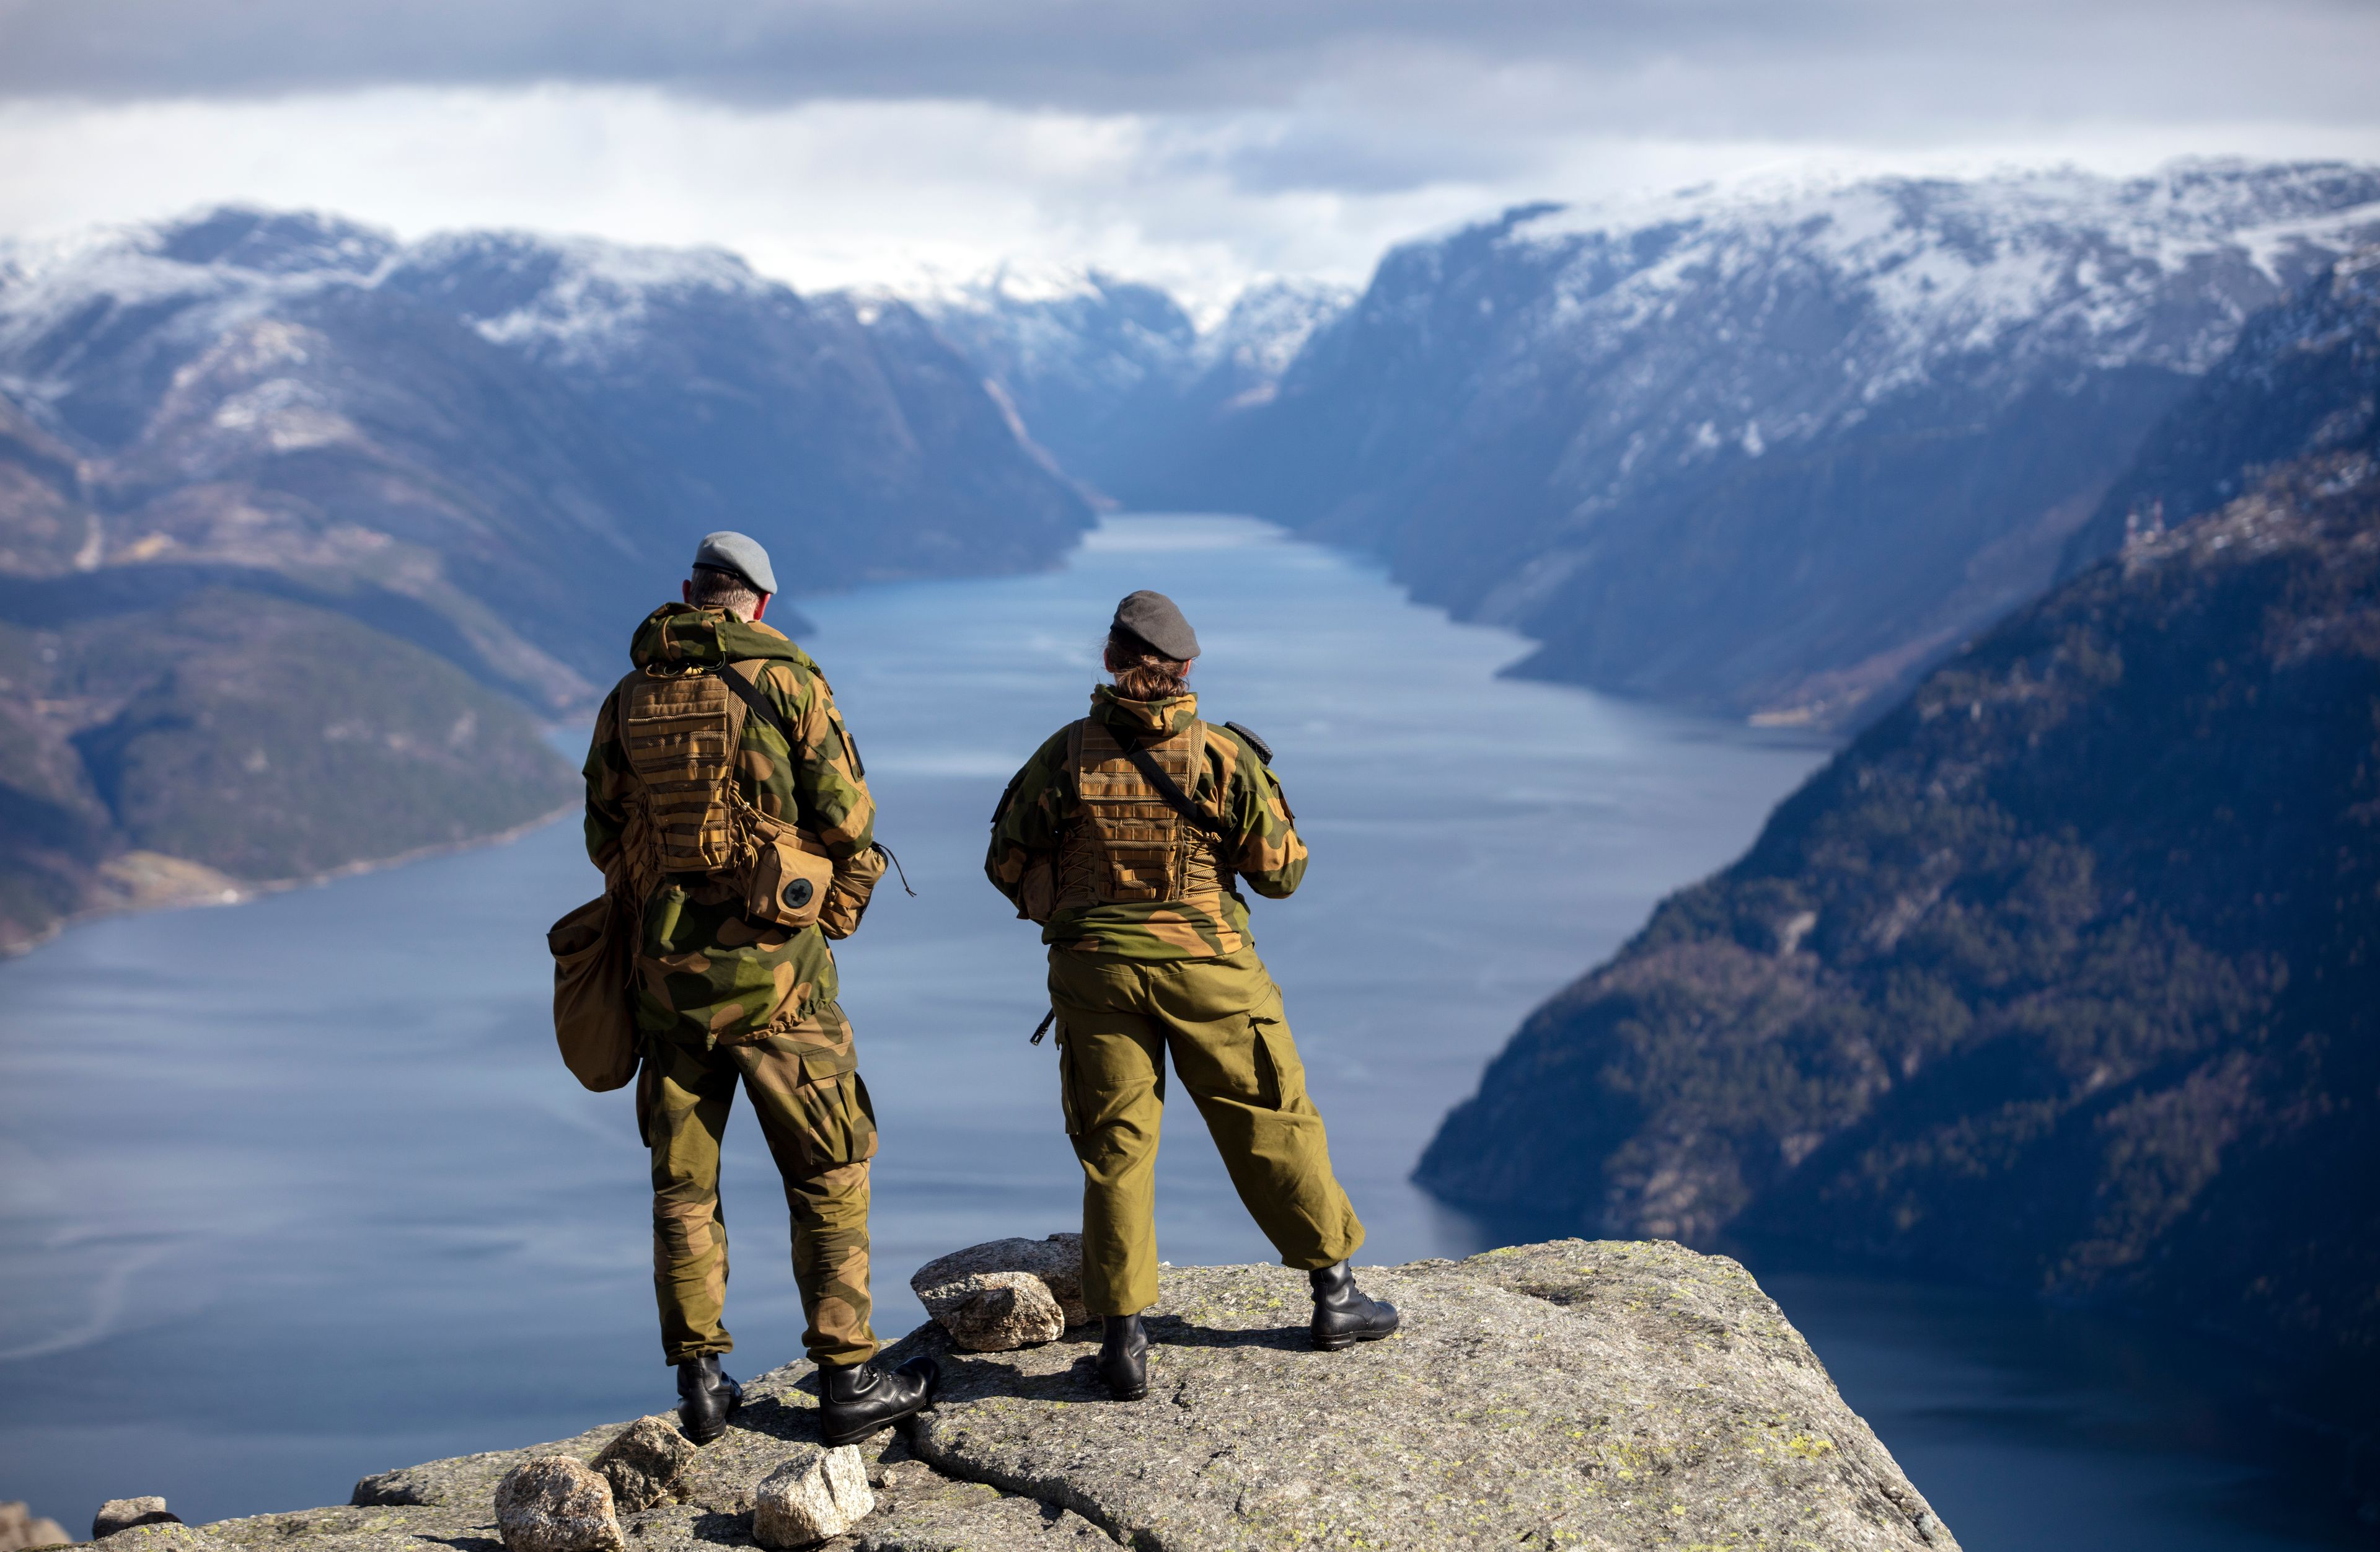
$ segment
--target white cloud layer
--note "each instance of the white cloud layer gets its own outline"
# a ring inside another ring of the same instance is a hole
[[[2358,0],[1944,4],[1930,0],[1709,0],[1453,6],[1413,0],[1153,6],[1032,0],[1000,8],[960,0],[679,0],[679,4],[320,0],[0,0],[0,231],[31,235],[234,200],[332,210],[416,234],[441,227],[500,225],[733,249],[798,286],[927,284],[975,274],[994,261],[1097,265],[1216,300],[1256,273],[1293,273],[1359,281],[1389,242],[1520,200],[1592,199],[1774,167],[1949,172],[2057,160],[2122,173],[2186,154],[2380,158],[2379,7]]]

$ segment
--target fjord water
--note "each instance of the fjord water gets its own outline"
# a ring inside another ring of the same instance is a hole
[[[104,1497],[161,1492],[189,1519],[339,1501],[362,1472],[566,1435],[670,1401],[652,1324],[642,1161],[626,1097],[579,1092],[552,1052],[542,928],[596,888],[572,822],[499,845],[247,903],[90,924],[0,972],[0,1492],[75,1525]],[[1411,605],[1372,567],[1238,518],[1110,518],[1058,574],[882,588],[802,602],[917,898],[889,879],[842,963],[884,1140],[874,1180],[878,1328],[895,1336],[921,1317],[905,1279],[923,1260],[977,1240],[1074,1227],[1079,1178],[1060,1130],[1051,1046],[1026,1039],[1043,1010],[1038,942],[980,879],[986,819],[1006,777],[1044,735],[1081,712],[1112,600],[1143,585],[1172,591],[1200,629],[1203,709],[1264,734],[1316,858],[1299,896],[1254,907],[1345,1182],[1371,1232],[1363,1262],[1470,1253],[1488,1241],[1406,1182],[1419,1147],[1532,1004],[1616,947],[1658,896],[1733,857],[1822,748],[1494,674],[1526,644]],[[2306,1546],[2338,1533],[2317,1484],[2256,1454],[2266,1414],[2250,1385],[2202,1352],[2117,1323],[1904,1285],[1786,1275],[1775,1286],[1861,1408],[1971,1549]],[[794,1357],[801,1322],[785,1267],[783,1202],[754,1129],[732,1129],[723,1186],[737,1268],[729,1303],[739,1374]],[[1186,1105],[1174,1106],[1160,1162],[1160,1250],[1177,1263],[1268,1259]],[[2305,1528],[2280,1524],[2282,1503],[2308,1506]]]

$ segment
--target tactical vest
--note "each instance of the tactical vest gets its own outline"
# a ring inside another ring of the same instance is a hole
[[[623,682],[619,709],[620,738],[641,793],[651,865],[658,873],[724,874],[735,866],[741,847],[734,767],[748,709],[723,681],[730,666],[718,672],[663,676],[637,673]]]
[[[1132,762],[1110,725],[1097,719],[1083,719],[1068,729],[1067,766],[1080,800],[1080,815],[1063,835],[1054,861],[1054,912],[1106,903],[1193,903],[1219,915],[1231,874],[1218,837],[1182,817]],[[1198,779],[1204,769],[1208,725],[1194,719],[1189,727],[1158,743],[1142,746],[1152,760],[1195,804]]]
[[[735,776],[750,707],[727,676],[736,673],[748,686],[754,680],[727,664],[715,671],[672,674],[633,673],[622,682],[618,713],[619,736],[638,788],[625,847],[646,890],[671,875],[693,875],[734,883],[746,896],[746,915],[780,926],[803,928],[818,922],[833,874],[833,863],[815,838],[793,824],[766,817],[746,798]]]

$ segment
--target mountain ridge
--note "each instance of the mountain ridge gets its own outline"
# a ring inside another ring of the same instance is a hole
[[[772,547],[787,590],[824,591],[892,576],[998,574],[1050,565],[1091,521],[1090,503],[1016,431],[1011,412],[913,310],[801,297],[729,257],[499,234],[455,234],[411,244],[337,218],[225,207],[190,218],[0,249],[0,709],[23,746],[0,770],[0,946],[25,947],[68,916],[157,896],[112,885],[110,868],[212,897],[513,829],[559,805],[571,783],[538,724],[582,713],[621,671],[627,630],[672,588],[701,531],[738,527]],[[306,643],[397,687],[371,737],[353,737],[359,683],[257,658],[228,638],[244,628],[259,643]],[[224,777],[256,760],[320,779],[290,788]],[[244,698],[234,674],[270,674],[300,711]],[[468,756],[443,751],[431,726],[467,729]],[[172,798],[170,780],[185,780],[207,811]],[[159,709],[159,694],[225,718]],[[382,811],[357,807],[341,792],[376,794]],[[277,844],[274,823],[308,839]]]
[[[1607,1232],[1762,1236],[2191,1318],[2269,1350],[2362,1375],[2380,1371],[2380,1156],[2370,969],[2380,953],[2380,248],[2353,256],[2242,333],[2232,356],[2152,434],[2140,467],[2200,515],[2169,527],[2135,524],[2128,540],[1946,661],[1778,809],[1743,859],[1665,901],[1630,944],[1536,1012],[1425,1151],[1416,1178],[1446,1200],[1493,1213],[1534,1206]],[[2289,461],[2206,476],[2206,427],[2244,427],[2277,394]],[[2332,414],[2303,415],[2296,389],[2325,385]]]

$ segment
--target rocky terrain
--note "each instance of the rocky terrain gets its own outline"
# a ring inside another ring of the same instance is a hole
[[[885,576],[1006,572],[1050,564],[1090,520],[1087,502],[1020,433],[980,376],[906,307],[800,297],[728,257],[475,233],[403,245],[382,232],[326,218],[225,209],[185,221],[0,251],[0,948],[23,946],[74,912],[238,889],[509,830],[565,800],[569,769],[541,743],[540,721],[586,708],[623,666],[626,631],[671,586],[702,531],[737,526],[773,546],[787,590],[818,591]]]
[[[1591,1231],[1682,1237],[1757,1234],[2173,1314],[2342,1374],[2380,1374],[2380,1034],[2373,992],[2380,951],[2380,268],[2367,252],[2248,329],[2239,348],[2159,428],[2103,512],[2121,547],[1954,657],[1781,806],[1739,864],[1667,901],[1622,952],[1537,1010],[1429,1146],[1418,1177],[1444,1198],[1492,1213],[1536,1212]]]
[[[946,1371],[938,1404],[905,1431],[880,1433],[863,1448],[874,1512],[825,1546],[862,1552],[1002,1552],[1123,1545],[1150,1549],[1547,1547],[1954,1548],[1957,1543],[1861,1420],[1845,1406],[1808,1346],[1740,1266],[1674,1246],[1566,1242],[1365,1272],[1365,1287],[1399,1303],[1406,1324],[1398,1338],[1332,1355],[1306,1348],[1303,1276],[1273,1266],[1168,1269],[1152,1317],[1152,1395],[1140,1404],[1111,1403],[1090,1371],[1095,1328],[1016,1352],[966,1353],[929,1325],[887,1354],[937,1353]],[[559,1454],[591,1462],[630,1425],[611,1425],[566,1441],[395,1470],[359,1482],[351,1505],[183,1527],[146,1525],[107,1538],[111,1552],[497,1552],[496,1485],[530,1458]],[[815,1380],[806,1363],[760,1376],[728,1435],[698,1453],[657,1505],[618,1513],[622,1544],[645,1549],[753,1545],[755,1494],[780,1464],[812,1450]]]

